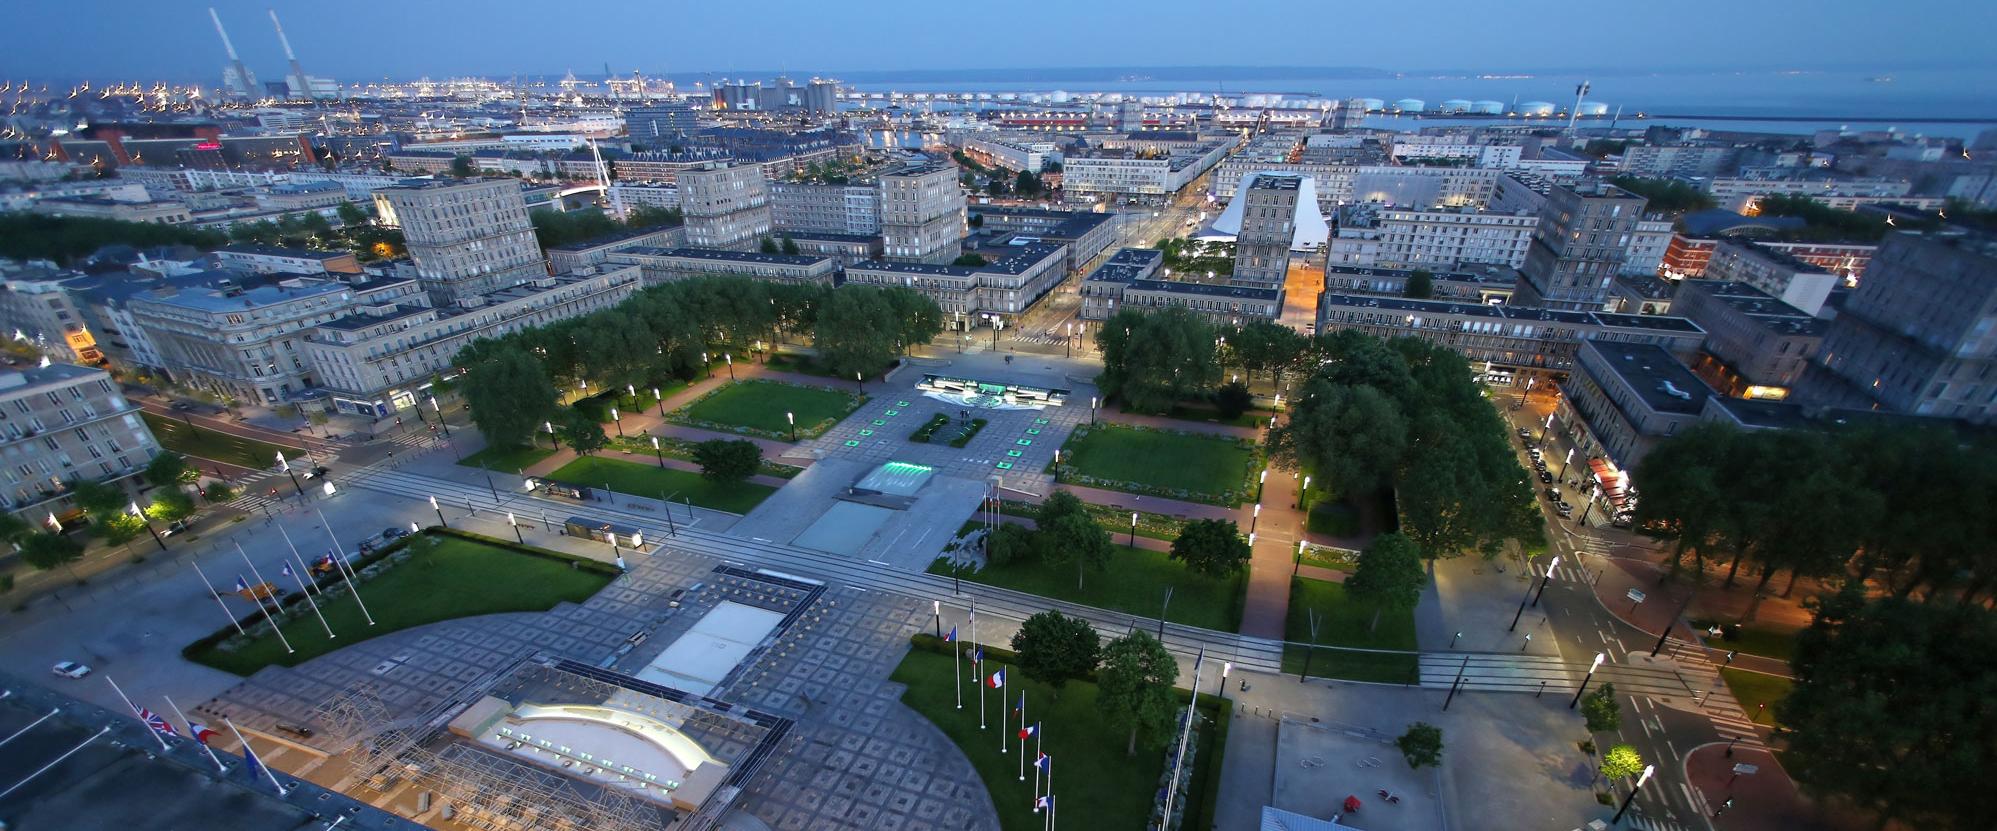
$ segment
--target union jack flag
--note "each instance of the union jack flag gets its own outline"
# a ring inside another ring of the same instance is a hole
[[[138,712],[138,716],[149,728],[162,735],[178,738],[179,734],[177,730],[159,714],[154,713],[147,708],[141,707]]]

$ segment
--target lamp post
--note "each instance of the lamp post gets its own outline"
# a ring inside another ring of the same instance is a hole
[[[1231,672],[1232,666],[1232,662],[1223,662],[1223,668],[1215,695],[1224,695],[1226,681]]]
[[[441,511],[438,501],[434,495],[428,497],[429,503],[438,516],[440,526],[445,527],[449,527]]]
[[[1570,703],[1570,709],[1576,709],[1578,703],[1590,682],[1594,673],[1605,660],[1605,653],[1598,652],[1591,663],[1591,667]]]
[[[1096,414],[1099,403],[1099,399],[1092,395],[1090,406],[1090,421],[1091,425],[1096,424]]]
[[[1131,513],[1130,536],[1129,546],[1135,548],[1135,540],[1138,521],[1138,513],[1134,511]]]
[[[1311,479],[1311,475],[1304,475],[1302,478],[1302,483],[1299,491],[1297,509],[1304,510],[1306,503],[1306,496]]]
[[[655,401],[658,407],[661,418],[666,417],[666,412],[663,407],[663,399],[659,388],[653,386],[652,391],[655,397]]]
[[[304,491],[296,474],[291,468],[280,450],[276,454],[277,461],[281,467],[290,477],[294,484],[297,494],[302,502],[304,498]]]
[[[1254,505],[1251,520],[1251,534],[1255,532],[1259,524],[1259,516],[1262,506],[1259,502]]]
[[[1296,577],[1300,571],[1301,555],[1304,551],[1306,546],[1306,540],[1300,539],[1298,542],[1296,551],[1293,558],[1293,577]]]
[[[1549,563],[1545,573],[1542,577],[1538,591],[1535,594],[1531,605],[1536,608],[1539,601],[1544,592],[1552,574],[1558,565],[1560,559],[1557,555]]]
[[[1565,474],[1571,465],[1572,456],[1574,455],[1575,449],[1571,447],[1563,458],[1563,462],[1561,470],[1556,478],[1564,479]]]
[[[429,395],[428,399],[439,419],[439,424],[447,439],[450,437],[450,431],[447,423],[440,406],[434,395]]]
[[[559,449],[559,440],[552,425],[551,421],[544,421],[544,429],[549,434],[551,443],[554,449]]]
[[[1549,414],[1542,426],[1541,434],[1539,438],[1535,443],[1536,447],[1543,446],[1547,437],[1555,417],[1554,413]]]
[[[664,469],[662,450],[658,437],[652,436],[650,440],[655,452],[659,468]]]
[[[1066,325],[1066,336],[1063,340],[1067,350],[1067,357],[1072,357],[1072,348],[1074,336],[1073,329],[1073,323],[1071,322]]]
[[[611,407],[610,409],[617,432],[620,437],[625,437],[621,427],[621,414],[617,407]]]
[[[789,427],[791,440],[794,444],[797,440],[795,426],[795,419],[794,412],[787,411],[786,416]]]
[[[864,394],[864,379],[862,373],[856,371],[855,375],[856,383],[858,386],[858,391],[860,394]]]
[[[1654,771],[1654,765],[1646,765],[1637,782],[1625,799],[1611,821],[1611,825],[1617,824],[1629,808],[1637,793],[1652,775]]]
[[[1268,472],[1266,468],[1258,474],[1258,478],[1257,495],[1256,500],[1258,504],[1261,502]]]
[[[163,539],[153,527],[134,501],[129,504],[129,512],[140,519],[142,523],[151,534],[160,550],[165,551],[166,549]]]
[[[737,380],[732,367],[732,353],[724,353],[724,359],[727,366],[731,381]]]
[[[524,539],[519,528],[515,515],[511,512],[507,512],[506,516],[509,525],[516,535],[516,539],[519,543],[524,545]]]

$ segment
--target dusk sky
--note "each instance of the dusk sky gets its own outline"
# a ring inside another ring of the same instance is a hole
[[[1098,66],[1235,65],[1360,66],[1394,70],[1524,71],[1569,68],[1603,71],[1685,68],[1842,68],[1884,72],[1990,65],[1989,33],[1997,30],[1997,3],[1855,0],[1747,3],[1736,0],[1590,4],[1544,0],[1432,0],[1422,3],[1157,1],[1139,3],[1021,0],[985,4],[916,2],[906,0],[550,3],[545,0],[272,2],[218,1],[214,3],[251,70],[276,77],[283,59],[265,9],[276,7],[307,71],[344,81],[466,74],[600,74],[606,61],[618,72],[658,74],[768,70],[803,75],[854,71]],[[0,75],[214,81],[226,59],[202,3],[84,0],[72,3],[11,3]]]

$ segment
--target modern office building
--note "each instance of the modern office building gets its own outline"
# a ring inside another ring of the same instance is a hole
[[[1601,182],[1555,187],[1540,210],[1538,226],[1523,269],[1518,295],[1520,304],[1580,311],[1602,309],[1609,298],[1611,281],[1621,270],[1646,201],[1643,196]]]
[[[1286,174],[1271,175],[1257,174],[1247,188],[1235,198],[1244,202],[1241,226],[1236,238],[1234,272],[1229,281],[1238,286],[1253,288],[1281,288],[1286,281],[1295,228],[1298,203],[1305,177]]]
[[[69,494],[76,482],[85,479],[106,481],[136,493],[136,484],[132,479],[158,451],[158,445],[134,406],[125,398],[107,371],[53,362],[41,367],[0,368],[0,476],[4,476],[5,509],[38,528],[51,516],[62,516],[75,510]]]
[[[420,394],[435,377],[451,373],[457,353],[473,341],[551,323],[615,306],[641,285],[640,269],[626,265],[601,265],[556,275],[546,275],[442,307],[427,305],[414,296],[383,296],[352,305],[344,315],[320,322],[303,334],[297,345],[319,388],[329,391],[335,411],[380,418],[421,404]]]
[[[1690,319],[1708,333],[1704,349],[1691,366],[1713,388],[1728,396],[1776,399],[1786,398],[1817,354],[1829,324],[1755,286],[1746,283],[1715,280],[1683,280],[1678,286],[1671,306],[1673,314]]]
[[[626,132],[633,143],[652,148],[660,144],[670,144],[699,129],[698,116],[699,112],[690,99],[667,99],[628,109],[625,114]]]
[[[1723,237],[1714,248],[1702,275],[1703,279],[1730,281],[1748,284],[1808,314],[1815,315],[1822,309],[1832,290],[1841,285],[1842,278],[1778,249],[1761,245],[1744,237]]]
[[[130,297],[127,305],[136,324],[145,330],[163,361],[184,382],[226,397],[269,407],[287,403],[319,384],[302,344],[312,328],[350,314],[354,306],[413,302],[422,289],[418,280],[380,280],[350,283],[330,279],[273,275],[189,289],[169,287]]]
[[[1411,336],[1451,348],[1474,363],[1489,363],[1494,368],[1562,373],[1574,369],[1576,351],[1583,341],[1656,345],[1688,359],[1694,356],[1706,337],[1702,328],[1682,317],[1554,310],[1519,306],[1327,293],[1318,296],[1317,332],[1321,334],[1350,328],[1384,338]]]
[[[445,306],[529,279],[545,276],[547,271],[519,182],[510,178],[493,179],[437,180],[376,190],[377,213],[402,228],[417,278],[436,306]]]
[[[883,188],[874,183],[818,184],[778,181],[769,184],[772,222],[782,232],[823,232],[860,235],[881,234]]]
[[[1104,321],[1123,309],[1152,310],[1175,307],[1184,308],[1224,324],[1236,325],[1252,320],[1274,320],[1282,314],[1283,289],[1256,284],[1207,283],[1169,279],[1162,274],[1163,252],[1155,249],[1124,248],[1113,255],[1084,279],[1081,287],[1082,307],[1078,316],[1085,321]]]
[[[1861,282],[1834,319],[1822,346],[1822,364],[1874,406],[1895,412],[1950,417],[1985,424],[1997,416],[1997,276],[1997,238],[1979,232],[1948,230],[1889,234]],[[1830,391],[1805,390],[1816,397],[1835,400]]]
[[[890,261],[939,264],[951,262],[961,254],[962,241],[966,233],[966,199],[958,181],[959,170],[956,165],[946,162],[930,162],[883,174],[880,178],[880,232],[883,238],[883,257]]]
[[[712,163],[679,173],[678,178],[686,227],[686,239],[688,247],[746,251],[755,249],[773,230],[769,192],[762,165]]]
[[[1069,256],[1066,246],[1040,243],[1015,247],[1011,256],[977,267],[922,263],[891,262],[867,262],[850,265],[845,269],[845,284],[900,286],[913,289],[935,300],[945,315],[981,324],[1016,319],[1067,277]]]
[[[736,276],[774,282],[798,283],[831,286],[839,270],[839,261],[823,255],[792,255],[712,249],[686,248],[641,247],[624,250],[609,256],[612,263],[637,267],[641,272],[646,286],[706,276]]]

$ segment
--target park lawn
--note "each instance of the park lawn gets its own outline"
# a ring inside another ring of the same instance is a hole
[[[1292,579],[1285,637],[1290,643],[1285,649],[1282,669],[1287,673],[1302,673],[1312,639],[1306,610],[1314,610],[1321,616],[1316,643],[1320,646],[1339,646],[1372,649],[1406,650],[1407,654],[1367,653],[1318,648],[1309,661],[1310,676],[1389,683],[1415,683],[1418,679],[1417,645],[1413,610],[1397,613],[1390,610],[1381,614],[1377,630],[1368,632],[1373,612],[1372,606],[1347,599],[1343,584],[1301,577]]]
[[[184,455],[255,469],[268,468],[277,465],[276,454],[282,451],[288,458],[304,453],[300,447],[281,446],[192,426],[185,422],[146,412],[142,416],[163,447]]]
[[[1750,719],[1761,725],[1773,728],[1779,724],[1777,713],[1781,701],[1787,697],[1795,685],[1792,679],[1730,667],[1721,667],[1720,672],[1734,696]],[[1758,705],[1767,705],[1767,712],[1757,715]]]
[[[1156,619],[1168,587],[1174,590],[1166,616],[1170,622],[1231,633],[1239,629],[1246,584],[1246,570],[1230,577],[1216,578],[1195,574],[1161,552],[1118,545],[1103,571],[1090,571],[1084,576],[1082,588],[1076,589],[1076,568],[1071,564],[1052,566],[1028,563],[986,568],[977,572],[964,571],[961,579],[1091,606]],[[948,559],[940,559],[929,567],[929,573],[950,575]]]
[[[1164,745],[1139,743],[1136,756],[1126,756],[1128,734],[1108,728],[1096,703],[1097,689],[1092,682],[1070,681],[1056,698],[1051,690],[1007,666],[1007,699],[1014,704],[1024,690],[1028,715],[1042,726],[1039,749],[1053,758],[1054,792],[1062,825],[1090,829],[1133,829],[1144,827],[1165,771]],[[1032,811],[1033,771],[1027,770],[1027,782],[1018,781],[1020,762],[1016,720],[1007,724],[1008,754],[998,751],[1000,705],[997,692],[987,690],[990,729],[980,730],[975,700],[979,688],[969,679],[970,667],[963,664],[965,707],[957,710],[953,658],[916,648],[897,666],[890,679],[907,686],[900,700],[933,723],[961,749],[977,771],[997,809],[1002,830],[1039,831],[1045,817]],[[1197,768],[1181,785],[1180,795],[1186,806],[1186,827],[1192,827],[1203,806],[1205,771]],[[1200,757],[1210,765],[1223,764],[1217,748],[1210,754],[1217,732],[1209,712],[1198,723]],[[986,675],[1000,667],[987,661]],[[1028,740],[1029,764],[1035,742]]]
[[[574,568],[563,559],[535,556],[476,541],[440,535],[436,546],[361,583],[361,599],[377,623],[371,627],[350,594],[324,598],[319,609],[338,638],[329,640],[317,617],[301,604],[299,614],[281,627],[296,652],[287,655],[277,637],[266,634],[239,649],[225,651],[215,646],[189,656],[197,662],[245,677],[268,665],[290,666],[376,636],[443,620],[506,612],[543,611],[565,601],[580,603],[611,582],[610,574]]]
[[[683,413],[688,419],[716,424],[740,426],[772,434],[787,435],[790,429],[785,413],[795,414],[799,438],[815,437],[858,408],[858,403],[852,394],[834,390],[795,386],[764,381],[744,381],[729,384],[686,408]]]
[[[1181,403],[1173,406],[1167,413],[1167,417],[1183,420],[1240,427],[1266,428],[1273,412],[1263,408],[1252,408],[1231,419],[1224,418],[1217,409],[1207,405],[1199,404]]]
[[[1708,645],[1724,650],[1737,650],[1744,653],[1787,661],[1792,660],[1795,639],[1799,630],[1791,629],[1777,629],[1750,624],[1741,626],[1735,639],[1708,639]]]
[[[1357,536],[1359,532],[1359,520],[1357,512],[1351,505],[1343,502],[1319,502],[1312,505],[1308,517],[1308,532],[1346,538]]]
[[[465,466],[505,472],[518,472],[547,458],[557,452],[552,448],[511,446],[507,447],[487,447],[465,457],[457,463]]]
[[[1166,490],[1208,495],[1208,500],[1242,489],[1255,454],[1233,439],[1101,425],[1068,442],[1063,454],[1064,464],[1081,474],[1099,480],[1096,484],[1125,491],[1118,482]]]
[[[775,488],[748,482],[720,483],[709,481],[696,472],[591,456],[576,459],[549,474],[548,478],[572,484],[606,488],[620,493],[654,499],[667,498],[675,502],[689,501],[696,506],[740,514],[746,513],[775,492]]]

